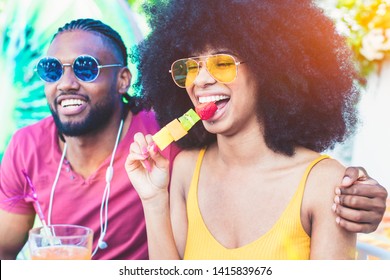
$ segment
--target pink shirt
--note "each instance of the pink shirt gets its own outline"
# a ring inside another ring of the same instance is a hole
[[[35,186],[44,215],[47,217],[48,213],[50,194],[61,157],[61,152],[58,145],[57,131],[52,117],[48,117],[35,124],[21,129],[15,133],[3,158],[0,173],[0,207],[9,212],[22,214],[35,213],[31,202],[13,199],[11,203],[6,200],[22,195],[25,189],[29,189],[21,170],[25,170]],[[137,193],[131,184],[124,169],[124,164],[135,133],[140,132],[152,134],[158,131],[159,127],[152,112],[141,112],[133,117],[131,125],[125,136],[121,141],[118,146],[114,162],[114,175],[112,180],[108,210],[108,229],[104,239],[109,246],[103,250],[99,249],[93,259],[148,259],[146,231],[142,205]],[[51,224],[75,224],[89,227],[94,230],[94,249],[100,236],[100,210],[103,193],[106,185],[105,180],[105,174],[111,158],[111,154],[92,175],[86,180],[73,171],[69,163],[65,160],[55,190],[51,220]],[[179,150],[174,145],[170,145],[162,153],[169,158],[171,163]]]

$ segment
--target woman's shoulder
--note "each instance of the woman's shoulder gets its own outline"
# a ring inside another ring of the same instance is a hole
[[[332,184],[341,183],[341,181],[337,181],[344,175],[345,170],[345,166],[339,161],[329,156],[325,155],[324,159],[319,161],[318,162],[313,168],[311,172],[312,177],[319,178],[319,180],[326,180],[322,183],[327,184]]]
[[[189,150],[183,150],[178,153],[174,161],[174,166],[173,164],[174,172],[179,172],[182,174],[186,174],[191,170],[193,170],[195,166],[201,150],[197,149],[193,149]]]
[[[173,165],[172,180],[172,184],[176,185],[180,185],[186,188],[190,185],[191,178],[192,179],[196,164],[200,151],[199,149],[192,149],[190,150],[183,150],[179,152],[174,161]]]
[[[192,159],[192,160],[197,158],[198,157],[201,150],[202,149],[187,149],[185,150],[181,150],[178,154],[175,161],[187,161]]]
[[[305,176],[306,183],[305,188],[305,198],[310,197],[316,201],[322,197],[326,196],[329,197],[333,195],[336,187],[340,185],[345,172],[345,166],[339,161],[325,154],[321,154],[313,151],[309,151],[301,150],[297,155],[297,161],[304,163],[306,169]]]
[[[328,184],[332,182],[344,174],[345,168],[341,162],[334,158],[326,154],[322,154],[312,151],[306,151],[304,150],[300,152],[301,160],[306,163],[306,165],[310,168],[308,178],[321,180],[327,177],[327,181],[323,182]]]
[[[340,162],[332,157],[328,157],[318,154],[317,159],[312,161],[316,163],[314,164],[309,172],[307,179],[305,190],[305,201],[310,201],[310,205],[315,208],[321,207],[330,207],[334,197],[336,187],[340,185],[342,181],[345,171],[345,166]]]
[[[313,152],[306,154],[306,165],[306,178],[302,203],[302,215],[301,217],[303,226],[308,233],[312,231],[312,227],[313,219],[328,219],[332,212],[330,211],[332,206],[336,187],[340,185],[345,169],[345,168],[338,160]]]

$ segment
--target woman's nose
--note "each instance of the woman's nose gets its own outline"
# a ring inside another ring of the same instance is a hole
[[[199,65],[199,71],[194,81],[194,85],[202,87],[208,84],[212,84],[216,82],[216,81],[213,77],[208,71],[204,62],[200,60]]]

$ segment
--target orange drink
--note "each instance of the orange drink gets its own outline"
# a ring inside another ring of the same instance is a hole
[[[36,260],[91,260],[93,231],[90,229],[85,227],[74,225],[52,225],[50,226],[40,227],[31,229],[29,233],[29,244],[31,259]]]
[[[60,245],[58,246],[51,246],[38,248],[33,252],[31,254],[31,259],[34,260],[91,260],[91,252],[87,248],[76,246],[64,246]]]

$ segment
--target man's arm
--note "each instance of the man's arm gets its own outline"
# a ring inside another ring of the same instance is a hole
[[[388,194],[385,188],[369,176],[364,168],[360,167],[349,167],[346,171],[340,187],[335,190],[336,193],[334,201],[333,209],[337,215],[336,222],[341,226],[347,230],[353,232],[369,233],[375,231],[379,225],[382,219],[386,209],[386,201]]]
[[[33,214],[15,214],[0,210],[0,259],[4,260],[9,259],[15,259],[18,254],[23,247],[28,237],[28,233],[29,229],[33,227],[35,215]]]

